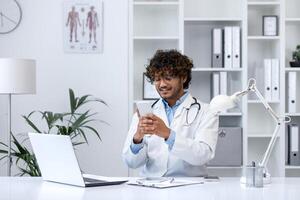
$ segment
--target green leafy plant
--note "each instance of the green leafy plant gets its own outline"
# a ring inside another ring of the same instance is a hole
[[[300,45],[298,45],[297,44],[296,49],[297,50],[293,51],[293,55],[291,56],[293,56],[293,60],[297,62],[300,62]]]
[[[90,95],[85,95],[80,97],[76,97],[72,89],[69,89],[69,95],[70,111],[61,113],[55,113],[51,111],[35,111],[31,112],[28,116],[22,116],[31,128],[38,133],[43,134],[48,134],[69,135],[71,139],[73,146],[75,146],[87,143],[88,145],[87,133],[96,135],[101,142],[101,138],[99,132],[90,124],[94,122],[103,123],[108,124],[104,121],[96,118],[97,112],[93,112],[89,109],[84,109],[85,105],[93,102],[102,104],[106,106],[108,105],[101,99],[95,98]],[[19,175],[41,176],[41,173],[37,164],[36,159],[34,154],[25,147],[24,142],[19,142],[11,133],[12,137],[12,143],[11,154],[14,159],[16,164],[21,172]],[[47,129],[43,130],[37,126],[33,119],[33,115],[41,115],[41,120],[45,122]],[[7,158],[7,150],[8,146],[0,141],[1,146],[5,147],[5,149],[0,149],[0,154],[6,154],[0,158],[0,160]]]
[[[22,173],[16,174],[22,176],[26,174],[30,176],[41,176],[41,173],[39,168],[34,154],[30,151],[15,138],[13,134],[11,134],[12,138],[12,142],[15,147],[14,149],[12,146],[11,151],[11,156],[16,158],[16,165],[19,166],[23,164],[23,166],[25,162],[25,168],[21,167],[18,167]],[[7,150],[1,150],[0,151],[1,154],[5,154],[0,160],[7,158]],[[8,147],[7,145],[1,142],[1,146],[2,144],[7,149]]]

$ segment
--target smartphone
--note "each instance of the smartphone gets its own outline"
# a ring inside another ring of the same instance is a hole
[[[144,116],[148,114],[152,113],[152,104],[151,102],[141,101],[137,101],[136,102],[135,101],[137,108],[140,115],[140,116]]]
[[[204,180],[207,182],[219,182],[220,180],[221,179],[217,176],[204,176]]]

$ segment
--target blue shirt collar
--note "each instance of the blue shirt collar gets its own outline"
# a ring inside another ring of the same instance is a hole
[[[185,100],[189,93],[190,92],[185,91],[184,93],[176,102],[172,107],[177,107]],[[162,99],[162,101],[166,110],[166,108],[171,108],[168,103],[165,99]]]

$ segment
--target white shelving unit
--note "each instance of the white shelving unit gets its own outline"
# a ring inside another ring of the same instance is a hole
[[[193,17],[187,17],[183,19],[185,20],[183,21],[188,22],[241,22],[242,20],[242,18],[209,18],[197,17],[191,18]]]
[[[273,136],[269,134],[257,133],[255,134],[248,134],[248,138],[270,138]]]
[[[262,103],[258,100],[248,100],[248,103],[251,104],[260,104]],[[278,104],[281,102],[279,101],[266,101],[270,104]]]
[[[178,6],[179,4],[179,2],[173,1],[167,1],[163,2],[155,1],[136,1],[132,3],[135,5],[159,5],[157,6],[164,5],[174,5]]]
[[[222,72],[220,71],[227,72],[242,72],[242,69],[234,69],[218,68],[204,68],[201,67],[197,68],[193,68],[192,71],[195,72]]]
[[[242,113],[238,112],[227,112],[225,113],[220,113],[220,116],[233,116],[231,117],[236,116],[242,116]]]
[[[294,117],[300,117],[300,113],[286,113],[287,116]]]
[[[300,22],[300,18],[286,18],[286,22]]]
[[[274,1],[248,1],[248,5],[257,6],[269,6],[276,5],[280,5],[280,2]]]
[[[179,40],[179,37],[175,36],[136,36],[132,39],[137,40]]]
[[[286,169],[300,169],[300,166],[292,166],[286,165]]]
[[[290,71],[295,71],[300,74],[300,69],[288,67],[291,57],[291,53],[300,42],[300,13],[298,9],[300,5],[299,0],[205,0],[157,0],[153,1],[143,0],[130,0],[129,31],[130,38],[129,47],[129,75],[130,107],[130,120],[133,113],[135,100],[142,100],[142,74],[145,70],[145,66],[157,49],[177,49],[193,59],[194,65],[192,72],[192,83],[190,89],[192,95],[208,103],[211,99],[210,93],[211,85],[210,75],[215,72],[227,72],[228,84],[228,95],[247,87],[247,80],[251,77],[256,78],[258,89],[263,92],[264,83],[263,62],[264,58],[278,58],[280,62],[280,100],[268,102],[277,113],[291,115],[293,122],[300,124],[300,104],[298,113],[287,113],[286,98],[286,74]],[[243,131],[243,165],[247,165],[253,161],[259,161],[262,157],[270,140],[275,125],[273,120],[255,96],[249,95],[241,100],[240,109],[220,114],[220,126],[241,126]],[[211,68],[211,29],[226,26],[241,26],[241,42],[242,54],[241,69]],[[285,159],[286,136],[287,127],[283,130],[280,130],[278,138],[268,164],[268,169],[272,176],[299,176],[300,166],[286,166]],[[279,20],[279,36],[262,36],[262,19],[263,15],[277,15]],[[208,167],[209,173],[221,176],[241,176],[242,166],[224,166],[222,167]],[[130,175],[136,175],[136,172],[130,172]]]
[[[286,72],[293,71],[300,72],[300,68],[292,68],[286,67],[285,70]],[[290,58],[287,58],[288,61]]]
[[[280,60],[280,73],[284,69],[282,60],[284,51],[282,49],[284,44],[283,38],[284,34],[283,29],[283,0],[263,1],[253,1],[247,0],[247,25],[248,29],[247,33],[248,37],[247,60],[247,64],[248,78],[254,77],[257,82],[257,88],[264,94],[264,59],[276,58]],[[248,133],[248,161],[252,160],[257,161],[261,160],[274,131],[276,124],[264,107],[257,99],[256,95],[248,95],[248,111],[247,115]],[[276,143],[267,166],[272,176],[284,176],[285,172],[284,141],[284,137],[282,137],[284,130],[280,130]],[[263,36],[263,15],[274,15],[278,16],[279,24],[278,36]],[[274,109],[276,113],[283,114],[284,110],[282,106],[283,94],[282,90],[280,90],[280,100],[276,101],[269,101],[270,106]],[[283,78],[281,75],[280,81],[281,87],[283,82]]]
[[[292,51],[295,50],[297,44],[300,44],[300,40],[299,36],[300,30],[300,13],[298,9],[300,5],[300,0],[286,0],[285,7],[285,22],[284,26],[285,30],[285,35],[284,39],[285,43],[284,60],[285,70],[286,74],[291,71],[297,72],[297,80],[300,76],[300,68],[290,68],[289,62],[292,58]],[[292,123],[300,125],[300,106],[298,102],[297,106],[297,113],[288,113],[287,104],[287,91],[286,91],[284,100],[283,105],[285,111],[292,119]],[[290,166],[286,165],[285,168],[285,172],[286,176],[300,176],[300,166]],[[299,87],[296,87],[297,98],[299,98],[300,92]],[[285,88],[287,89],[288,85],[286,84]],[[289,78],[286,75],[285,78]],[[297,86],[300,84],[297,82]],[[287,127],[286,130],[287,133]],[[287,134],[284,135],[287,136]]]
[[[280,40],[280,37],[278,36],[248,36],[248,40]]]

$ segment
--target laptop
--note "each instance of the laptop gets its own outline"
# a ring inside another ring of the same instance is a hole
[[[42,176],[43,180],[48,181],[66,184],[84,187],[102,186],[111,185],[115,185],[124,183],[129,181],[121,178],[103,177],[103,176],[99,179],[96,175],[82,174],[69,136],[49,134],[28,133],[32,147],[38,163]]]

